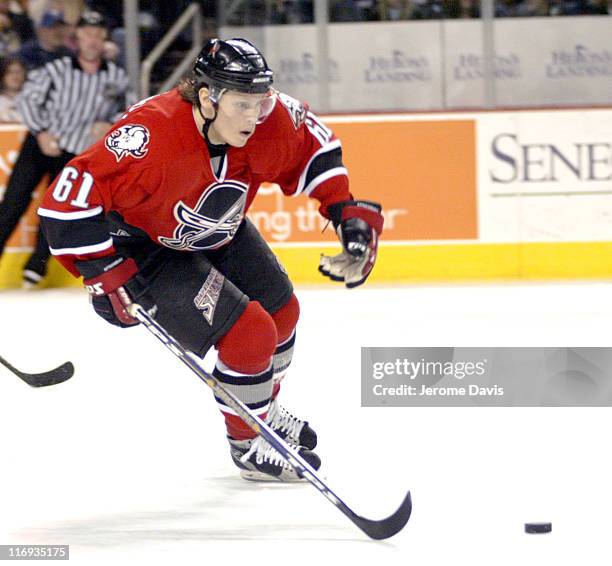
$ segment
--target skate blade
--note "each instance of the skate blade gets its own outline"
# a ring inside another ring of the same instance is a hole
[[[256,471],[246,470],[241,470],[240,473],[242,479],[253,482],[268,483],[303,483],[307,481],[305,478],[298,478],[300,477],[282,475],[278,477]]]

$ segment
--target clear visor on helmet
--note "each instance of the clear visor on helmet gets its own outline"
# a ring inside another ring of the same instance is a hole
[[[249,119],[255,120],[258,125],[264,122],[271,113],[275,105],[276,99],[276,91],[270,90],[265,94],[247,94],[229,90],[224,92],[219,102],[222,105],[224,112],[232,118]]]
[[[258,118],[256,123],[260,124],[265,121],[272,112],[276,103],[276,91],[270,89],[266,94],[260,106]]]

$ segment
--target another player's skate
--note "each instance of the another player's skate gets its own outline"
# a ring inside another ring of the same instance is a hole
[[[46,261],[41,261],[34,257],[33,257],[25,264],[22,276],[22,289],[31,290],[39,287],[40,284],[47,274],[47,265]]]
[[[261,435],[253,439],[239,440],[228,438],[231,448],[232,461],[241,469],[241,478],[252,481],[268,481],[295,482],[304,481],[270,444]],[[299,453],[316,471],[322,463],[317,455],[306,448],[300,447]]]
[[[309,425],[308,421],[301,420],[296,417],[279,404],[277,400],[273,400],[267,415],[266,422],[277,434],[291,444],[313,450],[317,444],[317,437],[316,433]]]

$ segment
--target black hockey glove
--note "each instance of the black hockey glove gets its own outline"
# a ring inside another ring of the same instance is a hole
[[[96,313],[109,323],[121,327],[126,327],[138,324],[137,320],[130,316],[126,308],[131,302],[137,303],[152,315],[156,313],[157,308],[147,289],[147,284],[143,277],[138,274],[138,267],[133,259],[116,256],[110,256],[95,260],[74,262],[76,266],[85,279],[84,283],[91,297],[91,303]]]
[[[369,201],[345,201],[328,206],[328,211],[343,248],[343,253],[332,257],[321,255],[319,270],[322,274],[336,281],[344,281],[348,288],[359,286],[365,281],[373,269],[377,254],[378,238],[382,231],[384,219],[381,213],[382,209],[380,204]]]

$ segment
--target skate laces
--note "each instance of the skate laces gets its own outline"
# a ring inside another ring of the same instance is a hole
[[[290,466],[276,449],[262,437],[258,436],[253,440],[249,449],[240,459],[241,463],[246,463],[253,454],[255,454],[256,463],[260,465],[264,463],[268,463],[285,468],[290,468]]]
[[[283,432],[291,438],[298,440],[301,431],[305,424],[306,423],[293,415],[278,403],[275,400],[271,405],[268,415],[267,422],[273,430],[279,430]]]

